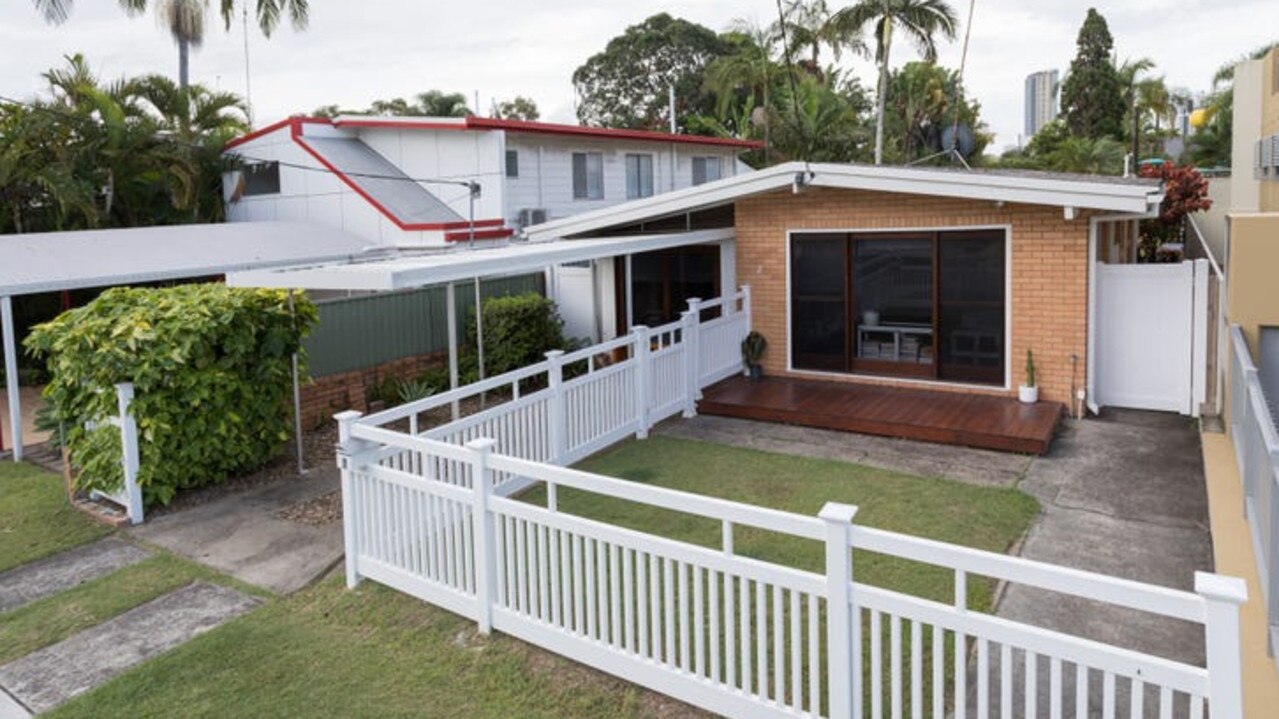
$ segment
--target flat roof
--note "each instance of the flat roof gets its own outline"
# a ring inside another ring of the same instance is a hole
[[[223,274],[242,270],[323,261],[337,261],[365,255],[370,243],[335,228],[296,222],[236,222],[215,224],[201,224],[0,235],[0,297],[94,287],[131,284]]]
[[[828,187],[1054,206],[1120,213],[1145,214],[1164,199],[1159,180],[1012,170],[970,170],[936,167],[912,167],[792,162],[699,185],[527,227],[524,232],[530,240],[541,241],[569,237],[729,203],[745,197],[788,188],[798,192],[808,187]]]
[[[391,291],[494,276],[510,275],[538,271],[548,266],[689,245],[712,243],[734,238],[735,232],[730,228],[675,233],[609,238],[513,244],[498,248],[471,250],[460,249],[430,254],[402,254],[398,256],[354,261],[346,263],[318,263],[302,266],[234,272],[227,275],[227,284],[233,286],[291,289]]]

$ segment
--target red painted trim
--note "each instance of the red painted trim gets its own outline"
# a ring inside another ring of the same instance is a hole
[[[474,234],[474,239],[481,240],[497,239],[511,236],[515,231],[511,228],[499,228],[501,229],[483,230],[477,230]],[[465,231],[459,232],[449,232],[445,234],[445,242],[460,242],[469,241],[471,237],[470,233]]]
[[[228,141],[223,148],[224,150],[232,148],[277,131],[284,128],[293,126],[295,118],[287,118],[282,120]]]
[[[735,139],[639,130],[588,127],[571,125],[467,116],[466,121],[467,128],[482,129],[498,129],[515,132],[551,134],[596,137],[645,141],[724,146],[753,149],[763,147],[763,142]]]
[[[417,121],[390,118],[386,119],[369,118],[367,119],[354,119],[334,120],[333,125],[337,127],[406,129],[465,130],[468,129],[466,122],[462,121],[457,122]]]

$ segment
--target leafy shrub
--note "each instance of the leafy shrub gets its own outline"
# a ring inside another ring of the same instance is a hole
[[[554,301],[534,293],[487,299],[483,303],[484,348],[486,376],[493,376],[545,360],[545,352],[555,349],[565,349],[568,345],[563,335],[563,322],[556,310]],[[474,318],[468,327],[468,340],[475,346],[476,334]],[[462,373],[467,374],[467,367],[461,367]]]
[[[121,484],[119,431],[108,423],[87,431],[84,423],[116,414],[114,384],[129,381],[136,387],[132,410],[141,436],[139,481],[147,503],[168,503],[177,490],[213,483],[254,469],[269,460],[289,436],[286,400],[290,395],[291,356],[317,320],[315,306],[303,296],[297,298],[295,320],[283,291],[234,289],[212,283],[157,289],[112,288],[87,305],[34,328],[26,343],[29,351],[47,359],[51,380],[43,393],[66,430],[66,442],[74,462],[81,470],[79,490],[113,490]]]

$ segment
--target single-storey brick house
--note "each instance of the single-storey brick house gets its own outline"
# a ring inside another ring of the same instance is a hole
[[[752,326],[770,342],[762,363],[766,375],[919,388],[984,395],[1016,396],[1028,350],[1034,351],[1041,397],[1078,413],[1092,398],[1090,320],[1096,313],[1093,261],[1121,255],[1138,219],[1153,216],[1163,197],[1157,180],[941,168],[793,163],[527,228],[532,241],[731,228],[730,238],[707,246],[677,248],[625,257],[599,266],[602,339],[636,325],[669,322],[689,297],[708,297],[726,287],[751,286]]]

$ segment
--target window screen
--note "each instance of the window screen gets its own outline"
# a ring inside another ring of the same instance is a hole
[[[573,184],[573,199],[600,199],[604,198],[603,183],[603,153],[591,152],[589,153],[573,153],[572,158]]]
[[[626,165],[627,199],[633,199],[649,197],[654,194],[653,161],[653,156],[646,154],[628,154],[625,159]]]
[[[244,183],[244,196],[249,196],[269,194],[279,194],[280,187],[279,162],[272,161],[255,163],[245,165],[243,169]]]
[[[698,185],[721,179],[721,167],[720,158],[716,157],[696,157],[692,159],[692,185]]]

